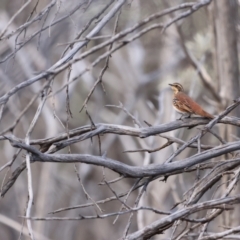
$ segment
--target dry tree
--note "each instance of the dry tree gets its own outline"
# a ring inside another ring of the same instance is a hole
[[[240,193],[238,183],[240,171],[239,142],[239,104],[238,21],[239,2],[232,0],[199,0],[194,2],[141,0],[94,0],[48,1],[30,0],[23,3],[19,1],[3,1],[0,28],[0,102],[1,200],[0,229],[2,239],[176,239],[240,239],[239,216]],[[190,96],[215,115],[213,119],[197,117],[178,119],[172,106],[171,93],[168,83],[181,82],[186,88]]]

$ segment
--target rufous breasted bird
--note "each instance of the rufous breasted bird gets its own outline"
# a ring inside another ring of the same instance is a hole
[[[208,118],[212,119],[214,116],[205,111],[202,107],[186,94],[185,95],[183,86],[179,83],[172,83],[174,84],[169,84],[171,87],[174,93],[173,95],[173,99],[172,103],[175,110],[182,114],[181,119],[183,115],[184,116],[191,117],[192,114],[197,115]]]

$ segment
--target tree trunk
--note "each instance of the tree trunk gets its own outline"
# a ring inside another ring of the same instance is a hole
[[[225,106],[231,104],[233,99],[239,97],[239,69],[238,60],[237,37],[237,33],[236,29],[237,17],[238,17],[237,12],[238,7],[235,0],[228,0],[230,1],[223,0],[219,0],[214,2],[215,6],[216,33],[216,37],[218,60],[218,66],[219,74],[218,72],[220,87],[220,94],[223,102]],[[235,127],[232,126],[227,129],[228,135],[228,140],[232,141],[233,139],[232,135],[239,135],[240,131]],[[239,116],[239,107],[232,111],[231,115],[235,116]]]

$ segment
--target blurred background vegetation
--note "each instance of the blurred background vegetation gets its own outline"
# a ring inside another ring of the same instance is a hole
[[[102,78],[104,88],[98,84],[88,102],[86,108],[94,123],[115,124],[138,127],[131,117],[123,109],[108,105],[122,106],[138,120],[145,127],[144,120],[153,125],[168,123],[179,117],[172,107],[172,93],[168,83],[179,82],[184,86],[186,92],[209,112],[216,115],[225,109],[233,99],[239,96],[238,50],[239,38],[239,1],[214,0],[207,4],[188,16],[172,24],[163,32],[161,28],[151,30],[110,55],[108,67]],[[1,36],[0,47],[0,97],[18,84],[48,69],[61,58],[64,51],[88,22],[108,4],[108,0],[70,0],[66,1],[32,0],[17,15],[11,22],[11,19],[27,1],[11,0],[0,0],[0,32],[7,26],[6,32]],[[84,164],[76,165],[82,184],[78,180],[74,164],[36,163],[31,165],[34,196],[34,203],[31,216],[48,216],[47,213],[63,207],[73,206],[92,202],[84,193],[82,185],[94,201],[109,198],[112,194],[107,185],[99,185],[103,177],[103,168]],[[108,50],[107,46],[76,63],[70,68],[63,71],[55,76],[51,91],[52,97],[48,98],[32,134],[31,139],[52,137],[69,129],[91,124],[85,108],[78,113],[105,64],[105,60],[99,63],[69,85],[69,102],[72,115],[68,114],[66,88],[57,93],[62,86],[76,77],[99,56]],[[123,215],[113,224],[115,217],[81,221],[37,221],[32,223],[36,239],[121,239],[130,215]],[[152,153],[123,153],[123,151],[144,148],[156,148],[165,143],[165,138],[151,137],[145,139],[109,134],[101,137],[101,152],[111,158],[132,165],[147,165],[151,163],[163,163],[179,145],[176,143],[160,151]],[[1,239],[29,239],[25,222],[19,216],[25,215],[28,196],[26,171],[23,171],[13,186],[0,201],[0,225]],[[183,198],[183,194],[190,188],[195,180],[195,173],[186,173],[172,176],[165,183],[158,180],[151,182],[146,193],[140,203],[164,210],[168,210]],[[115,34],[133,26],[150,15],[184,3],[180,0],[169,1],[159,0],[129,0],[122,6]],[[11,125],[34,96],[38,94],[47,79],[43,79],[15,93],[4,109],[0,126],[1,133]],[[36,111],[41,98],[39,95],[11,132],[17,137],[24,139],[27,131]],[[117,13],[98,34],[101,38],[93,38],[86,46],[76,53],[75,57],[110,38],[114,33]],[[98,137],[71,145],[70,149],[72,153],[84,153],[99,155]],[[129,231],[133,232],[159,218],[157,214],[146,212],[135,213]],[[0,141],[1,167],[13,158],[16,151],[7,141]],[[228,142],[239,138],[238,129],[220,125],[213,129]],[[55,216],[70,217],[82,215],[95,215],[98,209],[94,206],[61,212]],[[1,169],[0,179],[2,187],[12,173],[25,159],[21,152],[11,167]],[[153,23],[167,23],[186,10],[182,9],[153,20],[129,35],[131,36]],[[169,132],[169,136],[176,137],[186,141],[199,132],[195,128],[190,130],[182,129]],[[124,179],[113,184],[113,188],[119,193],[128,191],[135,182],[131,179]],[[105,213],[118,211],[122,204],[118,201],[111,201],[101,206]],[[46,13],[37,21],[11,35],[7,36],[51,5]],[[112,5],[97,19],[93,21],[87,30],[80,38],[84,40],[85,36],[114,5],[117,1],[113,1]],[[207,135],[202,140],[203,144],[215,145],[219,141],[211,135]],[[196,153],[197,149],[188,148],[176,158],[179,160]],[[220,216],[216,222],[209,226],[209,231],[216,231],[221,222],[223,226],[225,217]],[[227,220],[239,225],[240,221],[239,214],[232,215],[230,210]],[[170,239],[171,229],[151,239]],[[119,175],[105,168],[106,180],[114,179]],[[137,190],[129,196],[128,204],[133,205],[138,193]],[[216,190],[216,186],[203,196],[203,200],[209,199]],[[65,148],[59,153],[68,153],[70,148]],[[231,114],[238,116],[239,108]],[[64,18],[52,26],[52,22]],[[42,30],[32,38],[34,32]],[[20,236],[22,226],[24,231]]]

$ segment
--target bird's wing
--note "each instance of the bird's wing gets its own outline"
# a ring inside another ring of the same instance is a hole
[[[187,109],[189,109],[189,113],[190,112],[197,115],[202,115],[202,112],[205,112],[199,104],[197,103],[187,95],[186,94],[181,92],[178,97],[179,97],[182,102],[182,105]]]
[[[191,114],[193,114],[209,118],[214,118],[214,116],[205,111],[202,107],[187,95],[185,93],[181,92],[179,92],[175,97],[177,100],[177,102],[179,110],[181,110],[187,112]]]
[[[179,109],[184,112],[194,113],[192,107],[191,107],[194,102],[192,99],[185,94],[183,93],[178,93],[175,99],[174,99]]]

